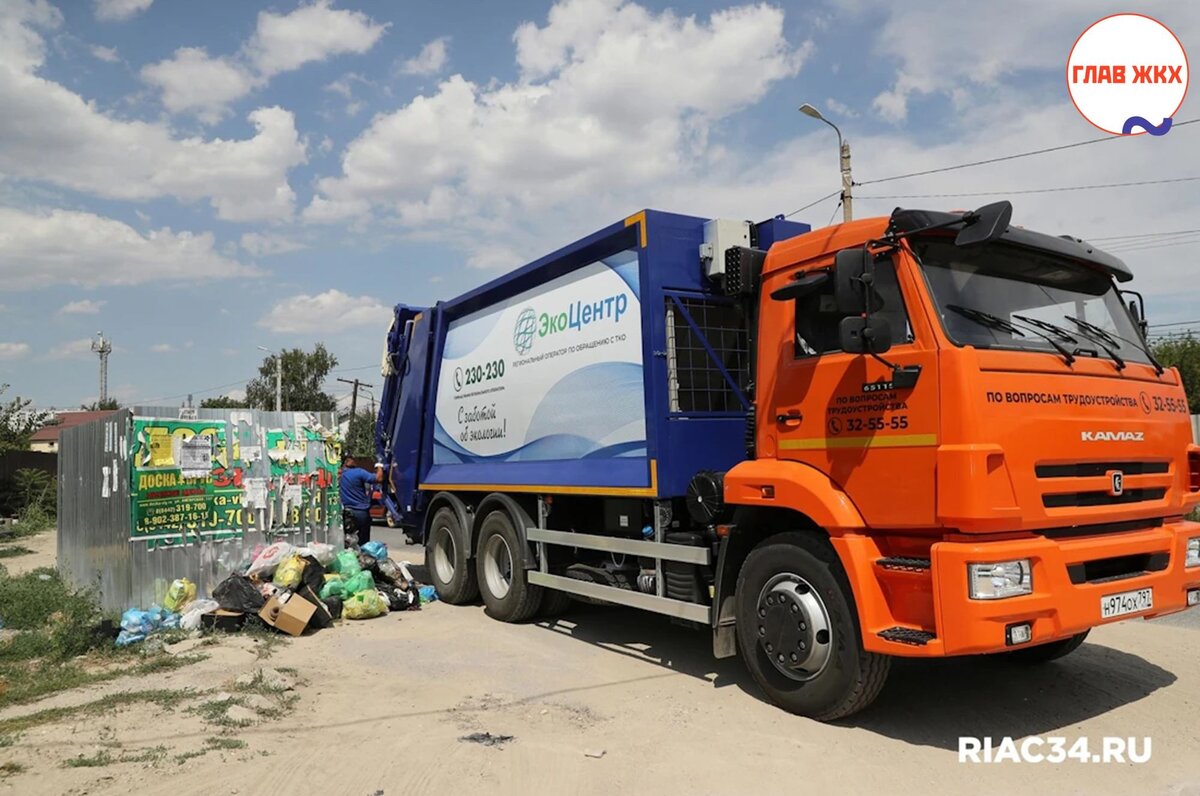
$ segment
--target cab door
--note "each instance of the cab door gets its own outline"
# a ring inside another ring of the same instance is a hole
[[[764,311],[763,341],[772,329],[777,345],[774,379],[761,385],[769,391],[760,397],[759,425],[765,427],[764,442],[777,458],[802,462],[825,473],[846,492],[869,524],[876,527],[932,527],[935,517],[935,465],[939,415],[936,355],[922,312],[912,313],[909,308],[920,308],[912,272],[904,269],[907,260],[888,254],[875,259],[876,315],[889,321],[893,347],[879,357],[841,351],[838,326],[844,316],[835,309],[832,278],[817,292]],[[891,365],[922,369],[912,388],[896,388]],[[785,283],[794,271],[764,287],[764,295]],[[813,269],[833,268],[832,258]]]

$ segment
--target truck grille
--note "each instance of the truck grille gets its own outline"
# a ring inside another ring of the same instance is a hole
[[[1092,462],[1061,464],[1044,464],[1035,466],[1035,477],[1042,478],[1093,477],[1106,475],[1110,471],[1116,470],[1128,475],[1159,474],[1169,473],[1170,461],[1119,461],[1117,462]]]
[[[1121,495],[1111,495],[1106,491],[1084,491],[1050,494],[1044,494],[1042,500],[1045,508],[1101,506],[1153,501],[1163,499],[1167,489],[1160,487],[1153,488],[1143,488],[1125,489]]]

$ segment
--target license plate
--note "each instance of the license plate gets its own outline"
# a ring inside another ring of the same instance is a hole
[[[1148,588],[1104,596],[1100,600],[1101,617],[1105,619],[1147,611],[1153,608],[1153,590]]]

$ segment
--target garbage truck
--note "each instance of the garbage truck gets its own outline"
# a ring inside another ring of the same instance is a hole
[[[375,434],[389,520],[425,544],[430,578],[442,599],[455,605],[482,599],[487,615],[507,623],[552,618],[578,600],[640,608],[710,631],[716,657],[740,656],[767,698],[786,710],[823,721],[845,717],[870,705],[884,685],[892,659],[989,655],[1026,665],[1051,661],[1080,647],[1092,627],[1132,617],[1155,618],[1200,603],[1200,524],[1186,518],[1200,499],[1200,458],[1179,373],[1158,363],[1146,342],[1142,297],[1119,288],[1133,277],[1123,261],[1076,237],[1040,233],[1011,223],[1012,204],[1002,201],[968,213],[913,210],[816,229],[778,217],[759,223],[644,210],[455,298],[426,307],[397,304],[384,355],[385,385]]]

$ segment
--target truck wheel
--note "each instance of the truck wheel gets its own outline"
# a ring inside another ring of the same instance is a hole
[[[464,535],[458,533],[461,529],[457,514],[450,507],[443,507],[436,512],[430,525],[429,536],[426,542],[426,561],[431,580],[440,599],[451,604],[461,605],[470,602],[476,598],[479,592],[475,571],[467,557],[467,549],[457,541]]]
[[[478,549],[476,557],[476,570],[480,591],[489,616],[507,622],[519,622],[529,619],[537,612],[543,598],[543,589],[539,586],[529,583],[522,562],[520,551],[521,541],[507,513],[502,510],[494,510],[485,517],[480,527]]]
[[[1008,662],[1025,665],[1036,665],[1046,663],[1065,656],[1076,650],[1082,645],[1089,634],[1090,630],[1070,637],[1035,646],[1000,653],[999,657]]]
[[[865,652],[849,582],[833,548],[825,541],[809,533],[789,532],[770,537],[751,550],[740,571],[737,586],[737,634],[741,654],[751,674],[771,701],[790,712],[824,721],[846,717],[865,708],[880,694],[890,668],[891,657]]]

